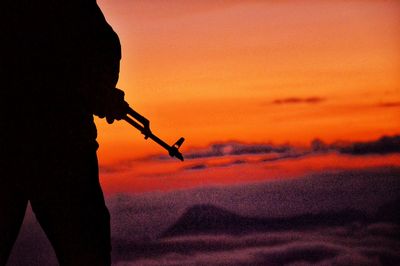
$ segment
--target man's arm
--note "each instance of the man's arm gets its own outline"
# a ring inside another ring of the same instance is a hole
[[[85,10],[83,19],[85,24],[85,33],[83,37],[84,41],[84,53],[82,65],[84,65],[82,81],[83,94],[87,100],[87,105],[94,114],[102,118],[106,116],[107,122],[112,123],[115,119],[119,120],[125,115],[128,106],[124,99],[124,92],[116,88],[117,81],[118,83],[121,55],[121,47],[119,39],[117,35],[112,28],[107,22],[103,14],[95,1],[89,1],[84,8]]]

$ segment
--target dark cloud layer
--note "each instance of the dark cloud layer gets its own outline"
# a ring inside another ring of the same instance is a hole
[[[117,250],[118,254],[115,258],[116,265],[138,265],[322,265],[341,265],[345,266],[358,265],[396,265],[400,262],[399,243],[398,239],[392,239],[384,235],[369,236],[368,231],[369,226],[359,226],[357,227],[337,227],[324,230],[304,231],[284,231],[266,234],[260,233],[243,236],[195,236],[183,238],[174,238],[166,240],[155,241],[144,243],[134,243],[122,242],[123,249]],[[385,224],[393,230],[398,230],[399,228],[391,224]]]
[[[211,165],[206,164],[206,163],[195,164],[182,168],[185,170],[201,170],[208,169],[214,167],[214,168],[217,167],[221,168],[222,167],[228,167],[236,165],[240,165],[243,164],[248,163],[248,161],[243,159],[239,159],[235,160],[231,160],[227,162],[220,163]]]
[[[400,135],[395,135],[393,136],[383,136],[377,140],[362,142],[337,142],[330,144],[325,143],[318,139],[313,140],[311,144],[311,152],[325,152],[334,151],[338,152],[342,154],[356,155],[366,155],[373,154],[384,155],[394,153],[400,153]]]
[[[393,223],[393,214],[398,206],[387,204],[384,212],[378,208],[400,196],[400,168],[376,168],[355,171],[335,172],[327,172],[298,179],[224,187],[214,187],[175,191],[167,193],[125,194],[115,195],[107,199],[112,219],[113,251],[113,265],[283,265],[400,265],[399,226]],[[367,224],[356,223],[319,229],[263,232],[255,232],[238,235],[219,235],[203,236],[199,235],[160,239],[159,235],[180,218],[186,209],[196,204],[213,204],[242,215],[264,217],[285,217],[307,213],[332,212],[350,208],[381,215],[384,221]],[[21,265],[56,265],[55,256],[43,233],[29,212],[22,229],[9,266]]]
[[[378,107],[389,108],[396,107],[400,107],[400,103],[399,101],[397,102],[386,102],[380,103],[379,102]]]
[[[184,154],[186,159],[194,159],[216,157],[228,156],[239,155],[252,155],[274,153],[283,153],[288,152],[293,148],[288,145],[259,144],[248,144],[237,142],[229,142],[225,143],[217,143],[213,144],[206,148],[200,149],[195,149]]]
[[[281,159],[296,158],[318,152],[330,152],[334,151],[345,154],[357,155],[372,154],[379,154],[400,153],[400,135],[395,135],[393,136],[384,136],[376,140],[364,142],[336,142],[329,144],[317,139],[313,140],[308,148],[301,148],[287,144],[283,145],[265,144],[261,143],[255,144],[249,144],[237,142],[218,143],[210,145],[209,147],[201,149],[193,149],[185,154],[186,159],[193,159],[219,157],[237,155],[251,155],[276,154],[276,156],[264,159],[264,161],[273,161]]]
[[[204,170],[213,167],[227,167],[240,164],[255,162],[270,162],[284,160],[295,159],[311,155],[318,155],[322,153],[337,152],[335,153],[357,156],[376,154],[383,155],[394,153],[400,153],[400,135],[384,136],[379,139],[365,142],[345,142],[345,141],[330,143],[326,143],[318,139],[314,139],[308,147],[299,147],[289,144],[283,144],[279,145],[268,143],[244,143],[237,141],[215,143],[203,148],[194,148],[185,152],[184,156],[187,161],[194,160],[203,160],[186,166],[181,169],[186,170]],[[124,161],[114,165],[108,166],[100,165],[100,171],[105,174],[116,173],[131,170],[133,163],[138,163],[138,159]],[[235,157],[223,163],[215,164],[210,164],[205,160],[215,158],[220,158],[222,157]],[[139,159],[144,161],[155,160],[170,160],[170,156],[160,155]],[[256,160],[248,160],[242,156],[264,156]]]
[[[398,135],[396,136],[385,136],[375,141],[365,142],[355,142],[343,147],[337,147],[338,151],[341,153],[356,155],[377,154],[381,154],[400,153],[400,136]],[[335,148],[335,146],[333,143],[332,147]]]
[[[317,97],[310,97],[304,98],[294,97],[290,97],[288,98],[276,99],[271,103],[276,104],[298,104],[302,103],[311,104],[317,104],[322,102],[326,100],[325,98]]]

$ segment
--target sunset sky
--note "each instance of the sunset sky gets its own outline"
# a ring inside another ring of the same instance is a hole
[[[110,125],[103,119],[95,118],[100,146],[98,152],[100,179],[110,217],[112,260],[114,266],[142,265],[400,265],[399,219],[398,208],[400,201],[400,1],[360,0],[280,0],[96,0],[107,20],[119,36],[122,46],[121,72],[117,87],[125,91],[125,99],[135,110],[150,120],[152,132],[171,145],[181,137],[186,139],[181,149],[185,162],[169,157],[166,151],[124,121],[117,121]],[[58,265],[54,251],[29,206],[8,265]],[[41,197],[36,197],[38,210],[47,205],[68,220],[68,213],[62,211],[62,207],[75,209],[82,197],[65,206],[56,206],[60,201],[54,198],[51,204],[43,204]],[[88,211],[87,218],[94,217],[92,211]]]
[[[336,147],[355,142],[373,142],[384,136],[394,136],[400,132],[400,3],[396,1],[295,1],[229,0],[209,1],[179,0],[161,1],[99,0],[98,4],[121,40],[123,56],[118,87],[125,91],[127,100],[133,108],[150,119],[153,132],[171,144],[183,135],[186,139],[181,151],[190,157],[183,163],[173,160],[165,160],[157,156],[166,152],[149,140],[145,141],[138,131],[123,122],[116,122],[112,126],[97,118],[100,148],[99,155],[102,182],[106,192],[130,191],[135,192],[172,189],[206,185],[256,181],[296,176],[319,170],[379,166],[400,165],[399,153],[369,152],[361,156],[344,152]],[[318,153],[309,144],[316,138],[329,147]],[[223,152],[212,156],[194,156],[193,154],[219,150],[214,145],[221,144]],[[230,153],[239,146],[257,152]]]

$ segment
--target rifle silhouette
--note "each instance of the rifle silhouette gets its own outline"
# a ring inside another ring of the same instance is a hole
[[[168,151],[168,152],[171,157],[175,157],[180,160],[184,161],[183,155],[179,151],[180,146],[182,145],[185,139],[182,136],[174,145],[169,145],[162,140],[151,132],[150,127],[150,121],[146,118],[132,109],[133,108],[128,107],[126,116],[122,118],[124,120],[139,130],[143,134],[145,139],[151,139]]]

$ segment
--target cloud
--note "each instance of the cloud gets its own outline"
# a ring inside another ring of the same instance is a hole
[[[310,149],[313,152],[323,152],[336,151],[342,154],[356,155],[361,155],[378,154],[383,155],[393,153],[400,153],[400,135],[395,135],[393,136],[383,136],[379,139],[370,141],[362,142],[336,142],[328,144],[319,139],[315,139],[311,142]]]
[[[104,174],[110,174],[122,172],[126,170],[126,168],[124,168],[119,165],[100,165],[99,167],[99,171]]]
[[[272,162],[281,160],[286,159],[294,159],[302,157],[309,154],[309,152],[297,152],[299,153],[284,154],[276,156],[265,158],[261,159],[262,162]]]
[[[379,222],[381,223],[376,223],[366,226],[364,234],[367,236],[375,236],[379,237],[380,236],[384,236],[390,238],[399,239],[400,235],[400,225],[398,225],[391,223]]]
[[[396,107],[400,107],[400,102],[381,102],[383,103],[379,103],[378,106],[378,107],[389,108]]]
[[[207,168],[209,167],[205,164],[194,164],[196,165],[192,165],[184,168],[184,169],[189,170],[202,170]]]
[[[121,244],[124,248],[123,253],[117,254],[114,261],[114,265],[228,265],[339,265],[347,266],[356,265],[397,265],[400,261],[398,247],[398,240],[389,239],[383,235],[372,238],[367,235],[357,233],[364,228],[362,226],[357,229],[342,226],[341,230],[353,231],[354,235],[336,235],[334,230],[339,228],[332,228],[325,230],[274,232],[266,234],[261,233],[242,236],[196,236],[140,243],[134,243],[122,242]]]
[[[271,102],[274,104],[298,104],[302,103],[311,104],[317,104],[327,100],[325,98],[317,97],[309,97],[305,98],[293,97],[288,97],[290,98],[286,98],[276,99]]]
[[[348,145],[343,146],[334,144],[331,145],[332,148],[337,149],[340,153],[347,154],[358,155],[377,154],[381,154],[400,153],[400,135],[396,135],[394,136],[384,136],[375,141],[363,142],[355,142]]]
[[[194,159],[205,158],[218,157],[240,155],[253,155],[275,153],[283,153],[291,151],[292,147],[288,145],[259,144],[247,144],[239,142],[228,142],[224,143],[218,143],[212,144],[208,147],[200,149],[194,149],[185,153],[185,159]]]
[[[398,177],[400,173],[400,168],[374,168],[370,169],[326,173],[290,180],[226,186],[209,187],[174,191],[166,193],[126,194],[114,195],[107,200],[112,219],[113,236],[119,239],[127,239],[131,241],[138,241],[142,239],[156,239],[184,213],[187,208],[197,204],[210,204],[219,206],[244,216],[269,217],[288,217],[308,213],[319,213],[323,211],[339,211],[345,209],[355,209],[373,213],[377,211],[379,207],[392,200],[400,195],[400,181]]]
[[[308,242],[304,241],[304,243],[295,243],[281,247],[276,248],[262,251],[257,253],[255,257],[255,261],[259,264],[264,263],[264,265],[286,265],[292,263],[298,262],[307,263],[316,263],[320,262],[324,260],[331,259],[338,256],[339,254],[344,252],[343,248],[337,245],[333,245],[325,241],[320,243]]]
[[[214,143],[207,147],[194,149],[188,151],[184,155],[186,160],[195,160],[200,159],[203,161],[181,168],[184,170],[203,170],[218,167],[227,167],[249,163],[256,162],[269,162],[284,159],[291,159],[300,157],[305,155],[304,151],[300,151],[297,147],[291,146],[287,144],[283,145],[276,145],[268,143],[262,144],[249,144],[238,142],[227,142],[225,143]],[[266,155],[269,157],[251,161],[242,156],[255,156],[257,155]],[[229,160],[219,163],[204,161],[206,160],[216,158],[225,157]]]
[[[111,216],[113,243],[113,265],[197,265],[263,265],[308,265],[312,262],[316,265],[388,265],[400,265],[399,237],[395,237],[399,229],[398,225],[388,222],[382,222],[364,225],[358,224],[321,229],[290,231],[259,232],[237,236],[192,236],[164,239],[157,237],[177,220],[187,208],[196,204],[215,204],[242,215],[265,217],[284,217],[310,212],[331,211],[352,208],[374,213],[384,204],[398,197],[400,191],[399,168],[376,168],[359,170],[332,172],[296,179],[231,186],[207,187],[163,193],[157,192],[138,194],[115,194],[106,200]],[[30,265],[33,259],[36,265],[56,265],[54,254],[38,224],[33,221],[33,214],[29,211],[14,251],[11,265]]]
[[[249,163],[249,161],[248,160],[240,159],[235,159],[233,160],[229,160],[228,162],[218,163],[208,164],[204,163],[194,164],[181,168],[184,170],[201,170],[218,167],[227,167],[244,164]]]
[[[195,163],[181,168],[181,170],[197,170],[199,171],[211,168],[220,167],[228,167],[241,164],[265,162],[273,162],[281,160],[293,160],[301,158],[305,156],[320,155],[326,153],[335,153],[357,156],[376,154],[383,155],[394,153],[400,153],[400,135],[384,136],[376,140],[361,142],[338,141],[331,143],[326,143],[319,139],[314,139],[308,147],[301,147],[289,144],[255,143],[245,143],[238,141],[220,142],[214,143],[202,148],[194,148],[187,150],[184,155],[186,162],[194,159]],[[122,161],[113,165],[100,165],[100,172],[103,174],[112,174],[129,171],[137,164],[150,163],[155,161],[167,163],[175,161],[168,156],[163,154]],[[225,161],[219,163],[207,161],[216,158],[224,158]],[[246,158],[246,156],[255,156],[252,159]]]
[[[150,156],[143,158],[122,161],[111,165],[100,165],[100,172],[103,177],[108,178],[107,182],[111,182],[111,178],[117,175],[118,183],[122,180],[119,176],[134,178],[145,178],[149,185],[155,177],[156,187],[163,189],[164,183],[161,179],[167,177],[168,189],[173,189],[176,185],[182,187],[197,186],[214,183],[241,182],[249,182],[260,179],[287,177],[296,175],[294,165],[302,166],[312,163],[321,158],[322,164],[312,165],[316,167],[306,171],[317,171],[329,168],[352,168],[356,165],[347,164],[347,160],[352,160],[357,163],[364,160],[363,156],[373,155],[378,162],[373,165],[397,165],[395,160],[400,152],[400,147],[399,143],[400,135],[388,137],[383,137],[379,139],[365,142],[340,142],[326,143],[317,139],[313,140],[310,145],[301,147],[289,144],[253,143],[243,143],[235,141],[215,143],[205,147],[188,149],[184,154],[186,161],[182,164],[164,155]],[[387,160],[375,156],[390,156]],[[132,191],[137,188],[133,186],[125,189]],[[334,162],[329,158],[337,158],[338,162]],[[153,173],[154,166],[157,165],[157,172]],[[297,172],[298,176],[305,172]],[[148,186],[142,186],[147,190]]]
[[[393,136],[384,136],[376,140],[364,142],[340,142],[326,143],[319,139],[314,139],[311,143],[309,147],[298,147],[290,144],[278,145],[267,143],[260,143],[250,144],[238,142],[239,141],[211,144],[209,147],[193,149],[185,153],[185,159],[204,159],[218,157],[244,155],[271,155],[270,157],[262,159],[262,161],[274,161],[282,159],[297,158],[315,153],[336,151],[340,153],[356,155],[373,154],[383,154],[396,153],[400,152],[400,135],[395,135]]]
[[[189,165],[189,166],[182,168],[185,170],[202,170],[214,167],[228,167],[236,165],[240,165],[243,164],[248,163],[248,161],[243,159],[234,159],[236,160],[231,160],[227,162],[220,163],[211,165],[204,163]]]

